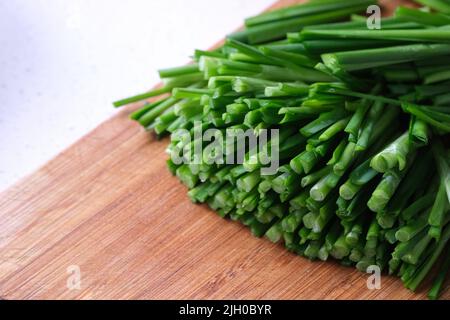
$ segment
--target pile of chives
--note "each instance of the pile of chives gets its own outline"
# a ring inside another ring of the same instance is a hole
[[[213,51],[195,51],[193,64],[160,71],[163,87],[115,103],[116,107],[158,96],[157,102],[147,103],[130,117],[160,136],[171,134],[169,154],[202,141],[181,139],[176,130],[185,129],[193,135],[195,122],[200,122],[203,129],[251,129],[257,134],[262,129],[279,129],[280,167],[274,175],[261,175],[261,163],[245,160],[240,164],[176,163],[169,158],[168,167],[189,189],[188,196],[195,202],[206,203],[220,215],[243,223],[257,236],[265,236],[272,241],[283,243],[287,249],[312,260],[333,258],[362,271],[373,265],[399,276],[407,288],[415,291],[428,275],[435,279],[428,296],[435,300],[443,287],[450,261],[450,149],[448,145],[450,127],[450,2],[446,0],[417,0],[425,8],[417,9],[399,7],[393,16],[381,19],[381,30],[368,30],[365,17],[357,16],[376,0],[313,0],[305,4],[284,8],[246,19],[244,30],[230,35],[223,46]],[[429,273],[436,267],[437,273]]]

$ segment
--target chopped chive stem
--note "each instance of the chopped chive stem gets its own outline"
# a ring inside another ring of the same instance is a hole
[[[163,86],[165,87],[158,88],[145,93],[141,94],[121,100],[115,102],[112,104],[116,107],[119,107],[136,102],[138,102],[149,98],[158,96],[171,91],[171,87]]]

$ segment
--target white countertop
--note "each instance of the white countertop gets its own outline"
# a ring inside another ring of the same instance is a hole
[[[258,13],[271,4],[273,0],[194,0],[190,1],[174,0],[16,0],[12,1],[0,0],[0,111],[0,191],[21,177],[35,170],[114,113],[111,102],[146,90],[158,81],[156,69],[185,64],[195,48],[206,49],[242,23],[245,17]]]

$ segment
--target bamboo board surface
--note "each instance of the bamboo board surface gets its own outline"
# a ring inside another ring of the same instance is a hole
[[[186,194],[186,189],[168,171],[165,164],[167,139],[160,141],[150,139],[137,124],[128,120],[129,107],[124,109],[49,162],[39,170],[0,194],[0,298],[5,299],[267,299],[420,299],[425,297],[425,292],[413,293],[404,289],[400,281],[394,277],[383,276],[380,290],[369,290],[366,285],[367,275],[332,262],[312,262],[288,252],[280,245],[272,244],[268,240],[254,238],[246,228],[237,223],[222,219],[206,207],[191,204]],[[66,284],[72,279],[74,266],[80,270],[80,287],[69,290]],[[296,1],[281,0],[274,5],[282,6]],[[448,289],[444,298],[450,298]],[[393,6],[397,1],[387,1]]]

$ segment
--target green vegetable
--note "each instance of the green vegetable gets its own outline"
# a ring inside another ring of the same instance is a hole
[[[247,19],[245,29],[229,36],[221,47],[213,51],[196,50],[190,65],[160,70],[163,86],[149,92],[116,102],[115,106],[158,97],[131,114],[131,118],[160,137],[170,133],[168,169],[189,189],[188,196],[194,203],[206,203],[222,217],[227,217],[248,227],[255,236],[266,236],[271,242],[282,242],[288,250],[313,260],[326,260],[331,257],[365,272],[369,266],[376,265],[392,274],[397,274],[406,287],[415,290],[442,259],[444,261],[429,295],[433,300],[438,297],[448,272],[450,228],[450,150],[448,145],[450,130],[450,67],[450,3],[446,0],[419,0],[435,11],[428,11],[399,7],[393,17],[382,18],[382,30],[367,30],[366,17],[356,15],[377,2],[372,0],[316,0],[303,4],[280,9]],[[278,155],[274,170],[263,172],[269,167],[266,160],[275,160],[272,155]],[[230,140],[220,138],[233,136],[235,130],[245,134]],[[204,139],[210,129],[218,129],[209,139]],[[276,129],[278,134],[267,134],[267,130]]]

